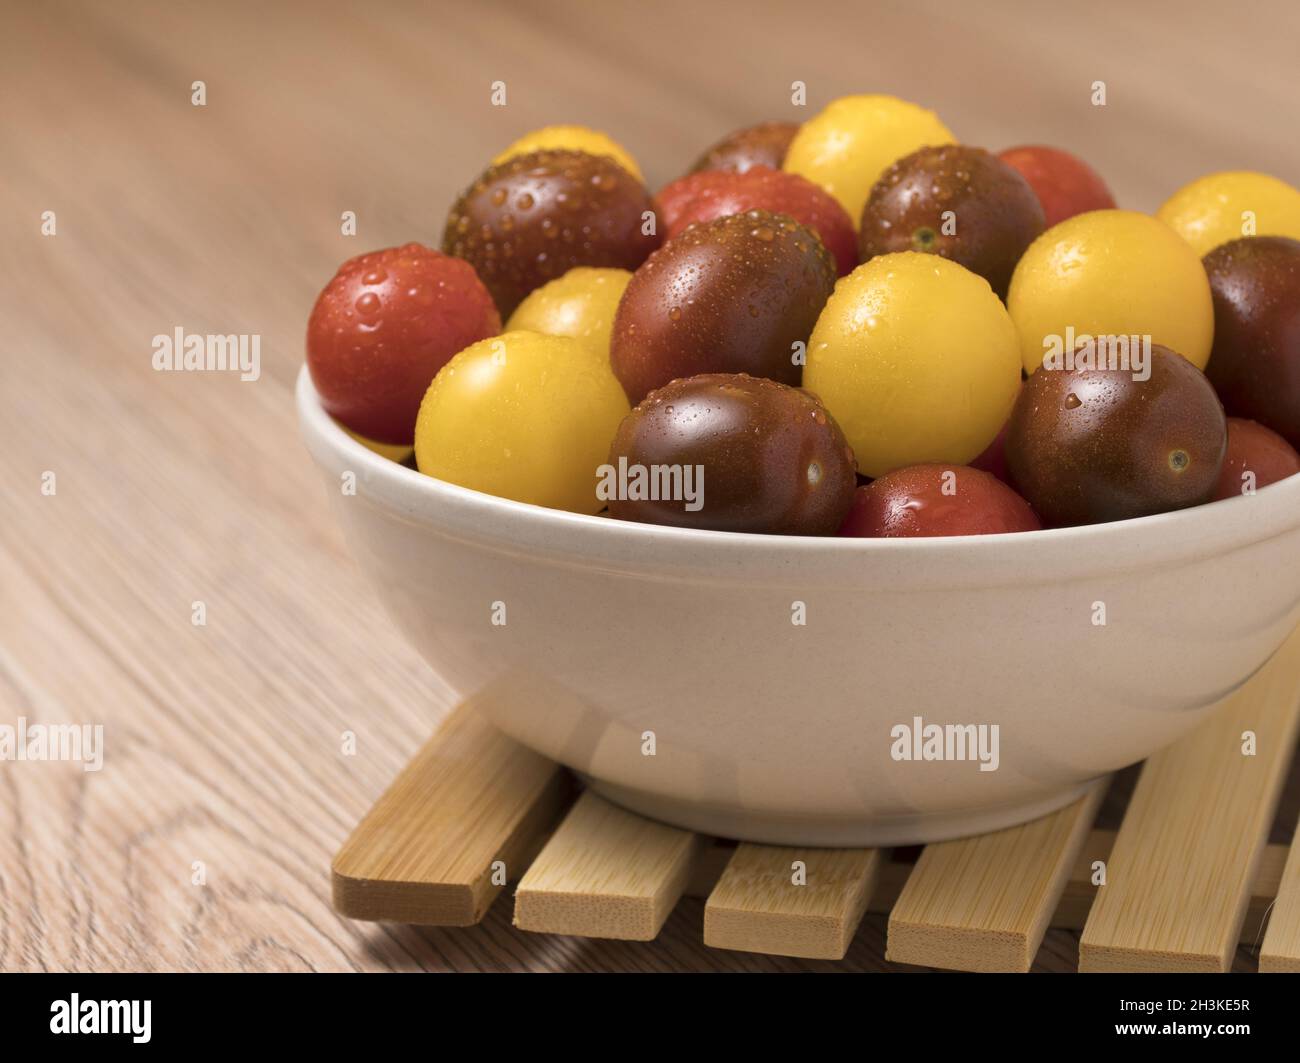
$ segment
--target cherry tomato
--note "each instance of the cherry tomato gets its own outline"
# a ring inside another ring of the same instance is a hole
[[[607,156],[621,166],[639,182],[646,183],[642,171],[635,160],[622,145],[604,133],[581,125],[564,124],[547,126],[532,131],[515,141],[491,161],[494,166],[517,156],[547,150],[560,150],[582,152],[593,155]]]
[[[800,127],[798,122],[770,121],[735,131],[712,146],[698,159],[691,171],[724,170],[743,173],[757,165],[764,165],[776,169],[782,166],[790,143]]]
[[[1031,508],[1020,496],[991,474],[970,467],[926,464],[893,471],[856,490],[853,507],[838,533],[845,537],[923,537],[991,534],[1038,530],[1042,526]]]
[[[1127,210],[1099,210],[1077,215],[1047,230],[1025,250],[1012,275],[1006,305],[1019,335],[1024,368],[1034,375],[1047,360],[1059,366],[1068,346],[1072,351],[1085,336],[1149,337],[1150,342],[1171,348],[1202,370],[1209,359],[1215,331],[1215,311],[1207,272],[1190,245],[1166,224],[1146,214]]]
[[[711,372],[748,373],[795,386],[802,376],[795,347],[805,343],[835,285],[835,267],[829,252],[811,231],[789,217],[756,210],[692,226],[664,244],[633,275],[617,308],[610,345],[610,362],[633,404],[674,380]]]
[[[514,156],[489,168],[455,201],[448,215],[442,249],[473,264],[503,315],[508,317],[531,291],[579,266],[636,269],[660,243],[660,235],[646,225],[653,215],[650,195],[642,184],[608,156],[565,150],[544,150]]]
[[[838,276],[847,275],[858,263],[858,246],[853,222],[837,201],[826,191],[805,178],[756,164],[743,173],[720,171],[704,171],[687,175],[672,182],[661,190],[656,199],[663,225],[665,239],[670,239],[692,224],[757,209],[786,214],[813,231],[836,260]]]
[[[598,468],[605,463],[611,440],[630,406],[602,351],[575,338],[516,330],[475,344],[456,355],[438,374],[422,402],[415,432],[415,451],[418,470],[439,479],[501,497],[553,508],[594,515],[606,504],[597,497]]]
[[[412,442],[417,412],[426,390],[442,366],[464,347],[500,331],[501,321],[490,296],[470,264],[413,242],[404,246],[368,253],[346,261],[318,296],[307,326],[307,365],[325,411],[351,431],[378,443],[408,445]]]
[[[1212,500],[1226,499],[1248,493],[1251,488],[1258,489],[1300,472],[1300,454],[1282,437],[1270,429],[1251,420],[1229,417],[1227,421],[1227,450]]]
[[[613,321],[621,298],[632,277],[631,272],[614,268],[575,267],[560,277],[531,292],[508,319],[506,330],[526,330],[552,335],[572,336],[598,348],[604,358],[608,358]]]
[[[1102,352],[1098,368],[1077,365],[1072,369],[1041,368],[1024,385],[1011,414],[1005,450],[1013,483],[1047,526],[1059,527],[1125,520],[1200,505],[1209,501],[1221,471],[1228,436],[1223,408],[1207,378],[1180,354],[1154,343],[1140,373],[1118,366],[1110,369]]]
[[[851,503],[855,486],[854,459],[841,431],[816,397],[803,390],[744,374],[703,374],[674,381],[648,395],[619,426],[609,453],[610,467],[628,471],[623,490],[608,490],[610,515],[619,519],[692,528],[770,534],[831,535],[839,528]],[[668,489],[638,491],[633,476],[661,484]]]
[[[806,121],[792,139],[782,166],[785,171],[801,174],[831,192],[855,221],[860,218],[873,185],[894,161],[924,146],[954,143],[955,137],[933,112],[909,102],[885,95],[853,95],[834,100],[819,113]]]
[[[1014,487],[1006,454],[1005,447],[1010,421],[1003,427],[990,445],[980,455],[970,462],[971,467],[990,473],[1002,482]]]
[[[1213,299],[1213,344],[1206,373],[1229,414],[1254,420],[1280,434],[1294,447],[1300,448],[1300,240],[1270,236],[1254,236],[1232,240],[1212,250],[1203,260]]]
[[[1019,336],[1006,309],[984,279],[940,255],[901,251],[876,257],[839,281],[809,337],[802,385],[819,396],[842,427],[863,473],[875,477],[900,467],[938,461],[966,465],[986,449],[1008,418],[1020,385]]]
[[[373,452],[389,460],[400,464],[406,462],[413,455],[413,443],[403,444],[389,444],[377,442],[367,438],[353,431],[345,426],[341,426],[346,433],[354,440]]]
[[[1102,178],[1082,159],[1064,150],[1045,146],[1032,145],[1007,149],[999,153],[999,158],[1021,173],[1034,191],[1042,206],[1048,228],[1075,215],[1095,210],[1116,208],[1115,200]]]

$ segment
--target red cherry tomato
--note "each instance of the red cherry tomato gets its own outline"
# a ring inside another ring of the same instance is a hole
[[[1011,478],[1008,464],[1005,453],[1005,444],[1008,426],[1004,425],[988,448],[969,463],[971,467],[988,473],[1004,483],[1011,484]]]
[[[1061,149],[1036,145],[1011,148],[999,153],[999,158],[1021,173],[1037,195],[1044,211],[1048,228],[1075,215],[1095,210],[1115,208],[1116,203],[1106,184],[1091,166],[1078,157]]]
[[[844,276],[858,265],[857,239],[852,221],[843,208],[828,192],[801,176],[757,165],[742,173],[723,171],[705,171],[689,174],[672,182],[661,190],[656,200],[666,239],[670,239],[691,224],[757,209],[786,214],[814,231],[836,261],[838,275]]]
[[[971,467],[990,473],[1006,484],[1014,488],[1014,484],[1010,472],[1005,449],[1006,439],[1010,423],[1009,419],[988,447],[978,456],[970,462]]]
[[[1246,493],[1249,487],[1261,488],[1300,472],[1300,454],[1282,437],[1270,429],[1251,420],[1229,417],[1227,421],[1227,450],[1212,500],[1231,498]]]
[[[346,261],[318,296],[307,326],[307,364],[323,406],[330,415],[356,433],[382,443],[411,444],[420,403],[438,370],[464,347],[501,332],[501,321],[492,299],[470,264],[413,242],[404,246],[368,253]]]
[[[1040,522],[1027,503],[1010,488],[989,473],[969,467],[931,464],[908,467],[888,473],[856,491],[853,506],[838,535],[860,537],[925,537],[971,535],[1029,531],[1041,528]]]

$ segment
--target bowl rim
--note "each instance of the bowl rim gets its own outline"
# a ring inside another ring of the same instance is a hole
[[[358,496],[406,521],[437,527],[443,534],[520,553],[538,553],[554,560],[567,558],[587,566],[602,559],[620,568],[660,568],[670,562],[726,574],[757,554],[777,562],[824,563],[839,566],[866,558],[888,565],[924,566],[936,576],[954,576],[967,566],[977,566],[984,576],[1020,574],[1016,582],[1047,578],[1065,562],[1071,577],[1113,573],[1123,569],[1165,567],[1236,550],[1300,529],[1300,473],[1258,491],[1255,495],[1216,501],[1167,513],[1100,524],[990,535],[899,538],[777,535],[706,530],[638,523],[569,512],[493,496],[431,477],[379,455],[354,439],[325,412],[304,363],[296,379],[296,404],[302,438],[317,464],[335,477],[347,470],[356,473]]]

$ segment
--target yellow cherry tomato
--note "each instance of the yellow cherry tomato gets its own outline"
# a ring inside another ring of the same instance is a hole
[[[1044,232],[1025,252],[1014,270],[1006,304],[1019,332],[1024,366],[1031,374],[1043,364],[1044,357],[1069,353],[1064,348],[1077,349],[1081,336],[1128,336],[1169,347],[1203,370],[1208,361],[1213,338],[1213,307],[1208,279],[1197,252],[1168,225],[1149,215],[1123,210],[1101,210],[1074,216]]]
[[[515,156],[545,149],[579,151],[587,154],[608,156],[644,185],[644,177],[636,161],[621,145],[606,134],[580,125],[550,125],[533,131],[518,139],[492,160],[494,166]]]
[[[507,323],[507,330],[528,330],[547,334],[573,337],[591,345],[608,359],[613,320],[620,300],[632,276],[630,271],[614,268],[577,267],[530,293],[516,309]]]
[[[457,354],[440,370],[423,399],[416,422],[415,451],[419,471],[444,481],[521,502],[592,515],[605,506],[596,494],[598,467],[607,461],[610,445],[620,421],[630,412],[629,403],[606,358],[576,339],[514,330],[474,344]]]
[[[340,423],[336,422],[343,431],[353,439],[375,453],[397,463],[403,463],[409,458],[413,450],[413,444],[390,444],[372,440],[353,431]]]
[[[877,256],[840,280],[811,333],[802,385],[819,396],[844,431],[862,473],[874,477],[905,466],[935,462],[966,464],[988,447],[1007,420],[1021,384],[1019,346],[1015,326],[986,280],[947,259],[924,253],[904,252]]]
[[[1202,256],[1223,243],[1246,236],[1283,236],[1300,239],[1300,190],[1268,174],[1244,171],[1211,174],[1193,181],[1176,192],[1159,209],[1157,216],[1177,232]]]
[[[788,149],[782,169],[803,176],[827,189],[841,204],[857,227],[872,187],[889,165],[922,147],[954,143],[954,136],[933,111],[888,95],[857,95],[838,98],[800,127]]]

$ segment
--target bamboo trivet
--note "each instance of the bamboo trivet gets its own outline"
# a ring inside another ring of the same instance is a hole
[[[1032,822],[991,834],[927,846],[913,866],[888,851],[769,847],[705,838],[635,816],[588,792],[576,799],[569,773],[493,730],[468,702],[453,713],[360,823],[333,862],[335,908],[351,918],[463,926],[480,920],[507,880],[517,883],[515,923],[526,930],[645,940],[655,937],[680,895],[705,897],[704,943],[712,947],[831,959],[843,957],[865,910],[890,913],[886,957],[893,961],[965,970],[1028,970],[1047,925],[1082,930],[1080,970],[1225,970],[1239,941],[1261,944],[1260,971],[1300,970],[1300,846],[1265,845],[1300,723],[1300,637],[1298,631],[1260,671],[1192,734],[1148,760],[1118,832],[1092,828],[1105,781],[1069,807]],[[1254,733],[1253,756],[1241,752],[1246,731]],[[1105,884],[1093,884],[1100,861]]]

